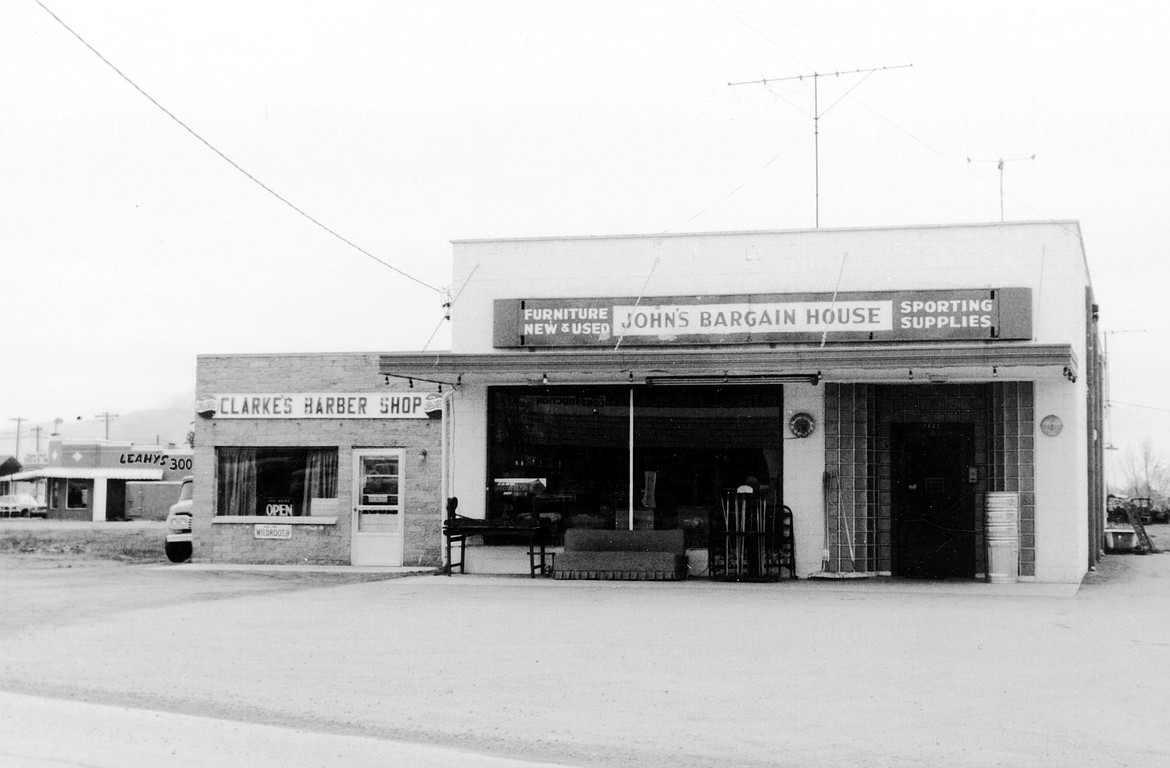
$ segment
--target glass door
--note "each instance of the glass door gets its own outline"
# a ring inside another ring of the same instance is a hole
[[[402,470],[404,454],[401,449],[361,449],[354,451],[354,482],[353,535],[351,561],[353,565],[378,566],[401,566],[403,558],[403,532],[404,528],[402,494],[403,481]]]

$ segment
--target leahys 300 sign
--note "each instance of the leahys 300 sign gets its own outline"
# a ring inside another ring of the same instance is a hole
[[[753,294],[716,296],[562,299],[504,299],[495,302],[494,343],[496,347],[606,346],[621,340],[624,346],[819,341],[846,341],[1017,340],[1032,338],[1031,288],[1016,288],[823,294]]]

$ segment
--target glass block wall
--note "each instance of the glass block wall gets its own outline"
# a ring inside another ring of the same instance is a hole
[[[985,494],[990,491],[1018,491],[1020,495],[1020,575],[1032,576],[1035,568],[1034,423],[1032,382],[996,382],[964,384],[826,384],[825,397],[826,470],[824,477],[825,497],[826,551],[830,571],[892,572],[893,425],[912,423],[968,423],[974,426],[974,458],[978,481],[971,485],[979,527],[976,533],[976,573],[986,573],[986,550],[982,531]]]

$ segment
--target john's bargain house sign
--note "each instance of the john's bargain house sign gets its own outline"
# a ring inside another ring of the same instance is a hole
[[[1030,339],[1032,335],[1031,288],[1022,288],[817,294],[759,294],[718,296],[564,299],[508,299],[495,302],[495,347],[606,346],[621,340],[624,345],[716,344],[762,342],[837,341],[922,341],[968,339],[989,340]]]

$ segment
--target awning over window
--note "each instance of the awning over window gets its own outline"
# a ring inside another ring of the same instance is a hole
[[[1078,364],[1070,344],[1016,344],[1002,343],[927,345],[870,345],[789,347],[784,349],[682,350],[531,351],[480,354],[418,353],[382,355],[378,369],[382,375],[448,385],[474,381],[493,384],[588,383],[669,383],[668,379],[700,377],[712,384],[723,380],[749,382],[816,380],[847,382],[929,380],[982,381],[998,378],[1021,380],[1077,379]]]
[[[131,469],[111,468],[58,468],[49,467],[21,472],[10,475],[5,478],[16,481],[46,478],[57,479],[94,479],[139,480],[146,481],[163,479],[163,470],[138,468]]]

